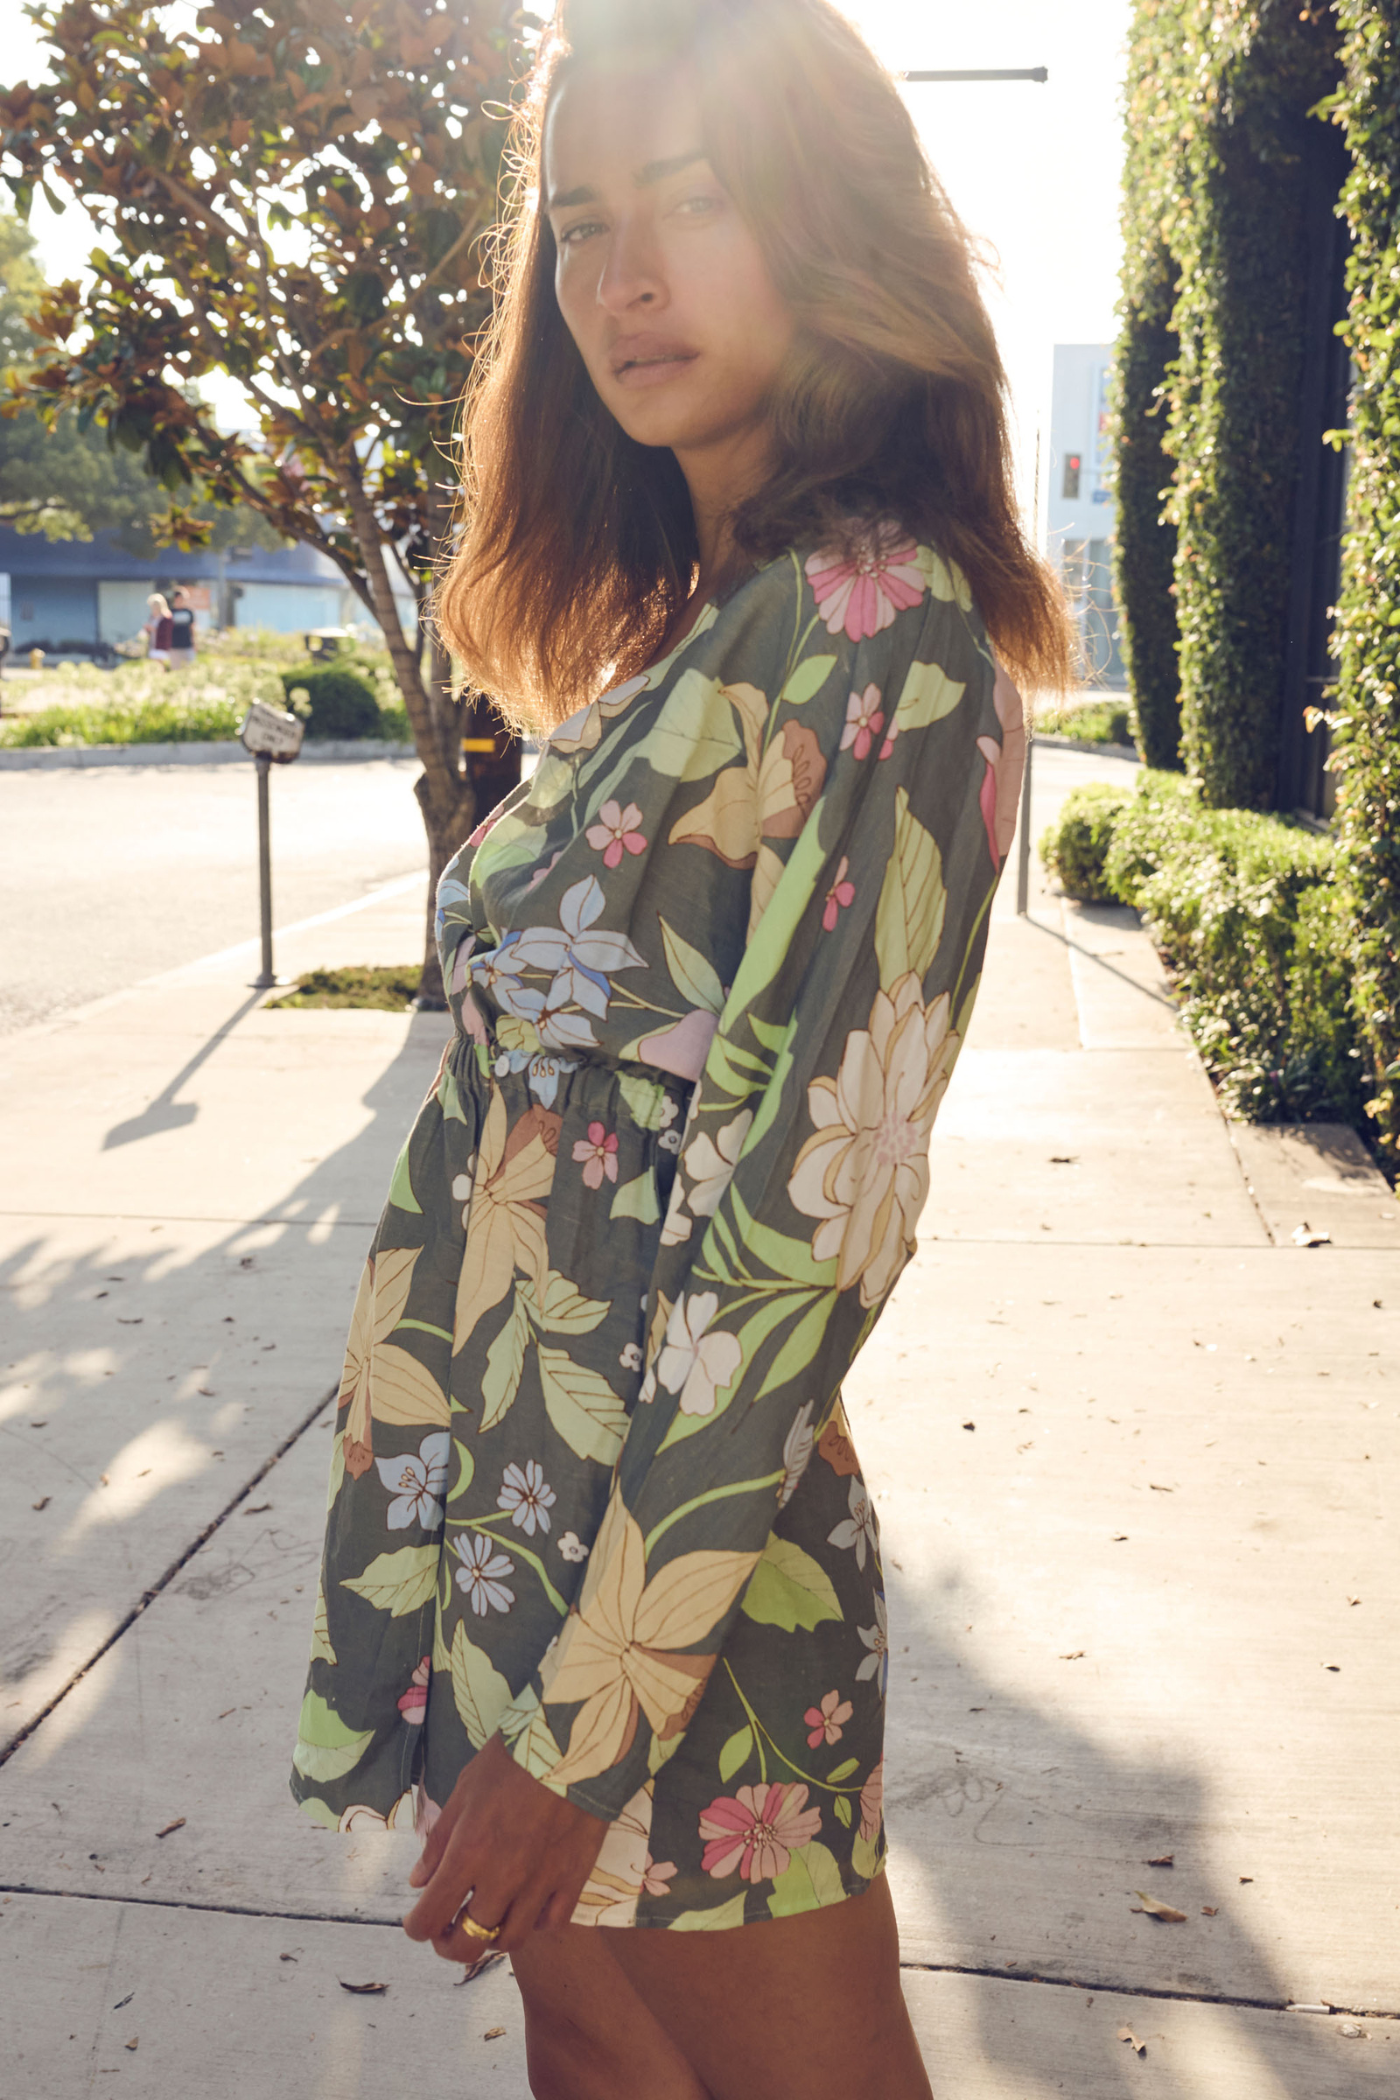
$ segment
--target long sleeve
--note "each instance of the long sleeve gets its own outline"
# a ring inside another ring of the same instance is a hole
[[[692,1099],[648,1298],[645,1373],[577,1605],[503,1727],[526,1768],[597,1815],[611,1819],[680,1743],[771,1533],[786,1475],[784,1447],[803,1411],[819,1430],[910,1254],[928,1185],[928,1138],[971,1014],[1020,754],[1019,730],[965,586],[927,549],[883,545],[873,571],[835,557],[791,555],[791,641],[782,660],[726,661],[720,680],[745,748],[670,825],[670,851],[713,853],[750,868],[750,934]]]

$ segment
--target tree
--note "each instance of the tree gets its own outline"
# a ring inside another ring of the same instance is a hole
[[[435,643],[426,679],[420,635],[406,637],[395,606],[394,569],[408,578],[421,613],[451,524],[451,423],[491,301],[480,237],[494,221],[504,127],[487,111],[509,92],[513,6],[489,0],[469,16],[431,0],[237,0],[202,9],[193,25],[133,0],[64,0],[30,9],[52,51],[51,79],[0,93],[0,170],[23,214],[38,186],[59,206],[64,192],[80,199],[103,232],[86,287],[70,282],[47,290],[34,323],[50,351],[14,384],[50,420],[67,405],[140,452],[172,497],[161,527],[169,543],[205,545],[209,533],[190,500],[199,493],[256,510],[281,536],[307,542],[332,559],[383,632],[423,769],[415,788],[427,831],[431,881],[424,997],[442,996],[433,945],[431,889],[478,815],[518,777],[518,756],[479,695],[466,714],[468,764],[444,655]],[[241,383],[258,422],[254,433],[223,433],[191,385],[214,369]]]

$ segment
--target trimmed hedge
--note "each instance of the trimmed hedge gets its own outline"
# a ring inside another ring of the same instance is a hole
[[[1287,819],[1252,812],[1211,810],[1191,784],[1172,774],[1146,771],[1132,797],[1110,788],[1095,801],[1097,870],[1086,867],[1083,880],[1096,879],[1101,895],[1138,908],[1175,976],[1183,1017],[1229,1112],[1250,1121],[1338,1120],[1360,1123],[1366,1094],[1366,1062],[1350,993],[1352,924],[1348,902],[1337,880],[1333,841]],[[1052,867],[1079,852],[1082,791],[1068,799],[1046,861]]]
[[[1048,871],[1070,897],[1086,902],[1119,902],[1106,880],[1106,864],[1116,825],[1131,798],[1123,789],[1096,782],[1076,789],[1068,795],[1056,823],[1046,829],[1040,841],[1040,854]]]
[[[1177,535],[1174,564],[1184,760],[1212,806],[1266,809],[1274,800],[1298,458],[1307,279],[1306,200],[1326,133],[1310,112],[1338,81],[1337,28],[1331,8],[1288,0],[1241,0],[1224,10],[1213,0],[1138,0],[1132,30],[1123,340],[1119,357],[1119,469],[1131,509],[1122,586],[1137,693],[1163,692],[1171,676],[1168,623],[1159,598],[1166,547],[1152,548],[1147,516],[1157,466],[1150,453],[1135,462],[1154,359],[1177,343],[1161,384],[1168,412],[1161,447],[1175,464],[1164,514]],[[1165,314],[1167,283],[1175,303]]]
[[[296,706],[293,695],[304,691],[307,700],[296,709],[305,716],[307,737],[314,739],[359,739],[381,735],[381,711],[376,687],[361,673],[349,665],[308,663],[291,667],[280,674],[288,706]]]
[[[1363,1045],[1376,1078],[1367,1107],[1389,1166],[1400,1166],[1400,507],[1396,493],[1400,485],[1400,5],[1338,0],[1346,81],[1329,106],[1353,160],[1342,202],[1353,242],[1348,271],[1350,303],[1346,335],[1355,362],[1349,512],[1337,630],[1340,647],[1339,690],[1331,727],[1338,782],[1339,859],[1354,909],[1352,990]]]

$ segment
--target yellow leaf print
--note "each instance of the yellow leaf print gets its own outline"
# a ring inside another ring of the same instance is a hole
[[[647,1583],[645,1548],[639,1527],[614,1491],[592,1554],[577,1613],[570,1616],[544,1674],[546,1705],[580,1704],[564,1755],[547,1779],[556,1791],[607,1770],[625,1754],[635,1734],[639,1707],[656,1735],[665,1737],[683,1730],[707,1678],[714,1657],[676,1652],[704,1639],[728,1609],[752,1572],[758,1554],[710,1550],[679,1555]]]
[[[337,1405],[348,1410],[342,1433],[346,1469],[355,1479],[366,1473],[373,1461],[370,1415],[375,1353],[403,1318],[411,1289],[413,1273],[420,1249],[382,1250],[367,1261],[362,1272],[353,1311]]]
[[[467,1200],[467,1231],[456,1296],[453,1342],[454,1356],[466,1344],[482,1316],[507,1296],[519,1268],[541,1289],[548,1274],[544,1201],[552,1188],[561,1117],[539,1106],[533,1107],[508,1128],[504,1095],[493,1085],[472,1182],[459,1175],[452,1193]]]

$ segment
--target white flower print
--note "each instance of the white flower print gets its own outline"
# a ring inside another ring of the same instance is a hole
[[[692,1183],[689,1199],[691,1209],[696,1216],[713,1216],[733,1174],[753,1119],[753,1111],[745,1111],[719,1130],[716,1140],[705,1131],[694,1138],[684,1154],[684,1168]]]
[[[737,1337],[727,1333],[707,1334],[707,1327],[719,1307],[717,1292],[682,1293],[672,1310],[657,1365],[658,1378],[668,1391],[679,1394],[682,1413],[708,1416],[715,1410],[717,1388],[730,1382],[742,1362],[742,1349]]]
[[[506,1466],[497,1500],[498,1507],[511,1513],[512,1524],[532,1537],[536,1528],[548,1534],[550,1527],[549,1509],[558,1499],[545,1482],[542,1466],[536,1460],[529,1460],[523,1468],[514,1461]]]
[[[624,1346],[619,1355],[619,1363],[625,1370],[636,1371],[642,1367],[643,1357],[640,1345],[634,1342]]]
[[[569,1562],[580,1563],[588,1557],[590,1548],[581,1541],[576,1533],[571,1529],[562,1534],[557,1543],[560,1556]]]
[[[554,979],[546,1002],[550,1010],[568,1004],[577,1005],[601,1018],[607,1015],[611,991],[606,972],[646,967],[645,960],[627,937],[613,932],[589,930],[603,911],[606,898],[596,878],[589,876],[569,887],[560,901],[560,931],[539,927],[528,928],[516,938],[512,965],[553,971]]]
[[[869,1629],[857,1627],[860,1639],[871,1652],[862,1660],[855,1673],[858,1680],[867,1680],[878,1675],[881,1697],[885,1695],[888,1673],[888,1638],[887,1609],[883,1594],[877,1591],[874,1596],[876,1624]]]
[[[827,1542],[845,1550],[854,1547],[858,1568],[864,1569],[867,1545],[877,1550],[877,1534],[873,1504],[864,1483],[858,1474],[851,1478],[849,1494],[850,1515],[836,1526],[829,1535]]]
[[[509,1611],[515,1600],[514,1593],[500,1578],[514,1573],[514,1563],[496,1548],[495,1541],[481,1534],[472,1534],[469,1538],[452,1540],[453,1549],[462,1563],[455,1572],[457,1584],[468,1597],[472,1609],[478,1616],[485,1617],[490,1609],[504,1613]]]
[[[789,1502],[809,1464],[814,1446],[812,1419],[815,1403],[809,1400],[799,1411],[785,1441],[783,1452],[784,1478],[780,1486],[778,1500],[780,1509]]]
[[[418,1454],[374,1459],[383,1485],[397,1498],[389,1506],[386,1523],[389,1529],[404,1529],[415,1523],[425,1530],[435,1530],[443,1521],[442,1493],[447,1480],[451,1434],[446,1430],[429,1433],[421,1442]]]
[[[680,1132],[668,1129],[662,1131],[658,1139],[658,1143],[661,1148],[671,1152],[679,1152],[682,1140]]]
[[[668,1095],[663,1095],[660,1110],[660,1128],[665,1129],[672,1123],[680,1112],[680,1104]]]

